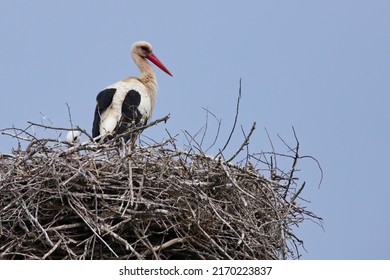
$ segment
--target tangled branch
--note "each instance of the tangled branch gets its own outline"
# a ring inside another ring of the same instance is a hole
[[[11,154],[0,154],[0,258],[5,259],[282,259],[299,257],[298,247],[303,243],[294,234],[291,228],[308,218],[320,221],[318,217],[296,203],[296,198],[300,196],[304,185],[297,191],[290,187],[295,180],[292,169],[284,178],[287,184],[264,176],[249,162],[245,167],[230,163],[249,141],[250,132],[234,155],[227,160],[177,148],[174,138],[170,137],[165,141],[151,145],[143,144],[129,153],[123,143],[114,140],[101,144],[89,142],[74,146],[60,140],[34,137],[24,129],[4,129],[1,133],[28,142],[27,148],[14,150]]]
[[[132,151],[117,137],[99,144],[84,130],[71,124],[71,128],[53,127],[30,122],[28,128],[22,129],[13,127],[0,130],[1,135],[15,139],[19,146],[8,154],[0,154],[0,259],[289,259],[299,258],[303,242],[292,230],[307,219],[321,224],[321,219],[301,205],[305,182],[298,184],[297,163],[308,156],[300,156],[299,142],[294,129],[295,146],[291,146],[279,136],[288,150],[286,154],[276,152],[269,135],[272,152],[249,153],[249,144],[255,128],[255,122],[248,133],[243,132],[243,142],[231,156],[226,156],[226,148],[231,139],[236,126],[241,95],[241,80],[235,120],[229,137],[216,156],[206,154],[217,142],[222,122],[206,108],[206,121],[210,114],[218,123],[218,129],[211,145],[204,149],[208,123],[194,135],[185,130],[188,145],[183,149],[179,148],[174,137],[167,130],[167,139],[160,142],[144,138]],[[42,138],[29,131],[37,127],[57,132],[80,131],[88,140],[82,143],[70,144],[58,138]],[[276,163],[281,158],[290,160],[291,166],[284,172]],[[169,115],[136,130],[146,129],[169,119]],[[238,156],[246,150],[245,161],[237,161]]]

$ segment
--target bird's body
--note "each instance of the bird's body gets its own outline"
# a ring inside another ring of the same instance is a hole
[[[169,75],[171,74],[152,52],[152,48],[149,43],[142,41],[134,44],[132,48],[132,57],[142,73],[139,77],[128,77],[109,86],[98,94],[96,99],[97,101],[93,125],[92,134],[94,138],[99,136],[104,137],[108,135],[118,134],[122,134],[126,143],[131,137],[133,146],[136,135],[131,135],[130,131],[132,127],[145,125],[151,117],[155,102],[157,90],[157,83],[154,71],[151,66],[145,59],[149,59]]]
[[[121,134],[125,133],[129,129],[131,125],[145,125],[151,117],[155,98],[155,92],[147,93],[147,87],[137,79],[131,78],[114,83],[98,94],[97,99],[97,105],[95,112],[95,120],[93,132],[93,136],[112,134],[114,132]],[[125,141],[127,141],[129,137],[125,137]]]

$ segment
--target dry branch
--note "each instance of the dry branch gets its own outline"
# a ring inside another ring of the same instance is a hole
[[[254,129],[254,125],[243,143],[227,161],[220,157],[207,156],[201,149],[204,137],[198,143],[194,136],[187,135],[196,146],[185,150],[179,149],[173,136],[161,143],[143,144],[130,151],[117,138],[99,145],[91,141],[73,146],[57,139],[41,139],[32,135],[25,129],[13,128],[2,130],[2,134],[27,142],[27,149],[19,148],[6,155],[0,153],[0,259],[282,259],[299,257],[298,249],[303,242],[292,232],[294,227],[307,219],[322,220],[296,202],[302,193],[304,183],[297,191],[294,172],[298,159],[298,140],[296,148],[291,149],[292,169],[280,175],[277,180],[265,177],[249,160],[243,166],[232,162],[248,144]],[[245,156],[249,159],[260,158],[259,154]],[[168,120],[168,116],[152,124]],[[278,155],[273,151],[272,155],[275,159]],[[273,167],[265,164],[273,173]]]

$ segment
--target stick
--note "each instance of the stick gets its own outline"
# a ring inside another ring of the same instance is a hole
[[[230,134],[224,146],[215,157],[216,158],[225,150],[228,145],[235,130],[236,125],[238,118],[239,113],[239,109],[241,97],[241,79],[240,77],[239,84],[239,92],[237,100],[236,110],[235,117],[232,129],[231,130]]]
[[[44,260],[45,259],[53,253],[58,247],[61,243],[62,241],[63,240],[59,239],[56,244],[52,247],[52,249],[45,254],[42,259]]]
[[[228,162],[229,162],[233,160],[244,148],[244,147],[248,145],[249,143],[250,138],[254,131],[256,126],[256,122],[254,122],[248,135],[245,139],[245,140],[237,151],[232,157],[225,161]]]

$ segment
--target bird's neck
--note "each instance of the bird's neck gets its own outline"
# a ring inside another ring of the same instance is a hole
[[[133,57],[135,64],[139,67],[140,71],[140,76],[137,78],[146,86],[150,99],[151,97],[152,106],[153,108],[157,90],[157,82],[156,77],[154,71],[152,67],[145,58],[142,57],[137,55],[134,55]]]

